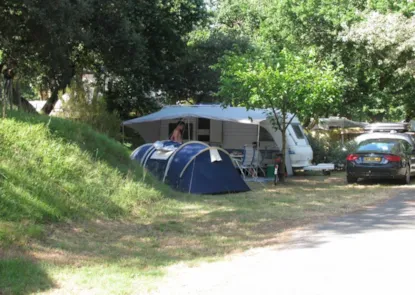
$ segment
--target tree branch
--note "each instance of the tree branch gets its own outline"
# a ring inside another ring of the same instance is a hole
[[[267,99],[269,104],[270,104],[271,109],[276,120],[277,125],[279,129],[280,130],[282,131],[281,125],[279,121],[278,116],[276,112],[275,108],[271,99]]]
[[[296,113],[295,113],[293,114],[292,115],[292,116],[289,121],[288,120],[287,126],[290,125],[296,115]]]

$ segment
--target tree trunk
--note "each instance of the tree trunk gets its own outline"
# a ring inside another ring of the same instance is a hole
[[[281,129],[282,137],[282,154],[283,152],[281,166],[280,170],[281,169],[282,169],[281,174],[281,182],[285,182],[285,171],[286,171],[285,167],[286,163],[286,128],[287,130],[286,123],[286,112],[284,109],[282,112],[282,131]]]
[[[48,115],[52,112],[55,106],[55,105],[59,98],[58,93],[59,93],[59,89],[57,88],[53,89],[53,90],[51,95],[42,109],[41,112]]]
[[[5,100],[3,98],[3,89],[4,83],[3,79],[0,78],[0,102],[1,112],[3,119],[5,116]],[[1,70],[3,65],[1,63],[0,65],[0,76],[1,74]]]

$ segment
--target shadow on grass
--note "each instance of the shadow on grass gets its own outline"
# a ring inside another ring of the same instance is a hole
[[[14,258],[2,259],[0,258],[0,294],[9,294],[18,295],[31,294],[36,292],[45,291],[54,287],[54,284],[40,264],[24,258]]]

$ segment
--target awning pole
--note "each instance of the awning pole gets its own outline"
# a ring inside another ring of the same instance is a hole
[[[260,123],[258,124],[257,135],[257,150],[259,150],[259,146],[260,134]]]

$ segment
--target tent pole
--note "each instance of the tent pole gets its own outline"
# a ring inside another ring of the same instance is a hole
[[[196,158],[193,162],[193,166],[192,171],[191,178],[189,186],[189,190],[188,192],[190,195],[192,186],[193,179],[193,175],[194,173]]]

